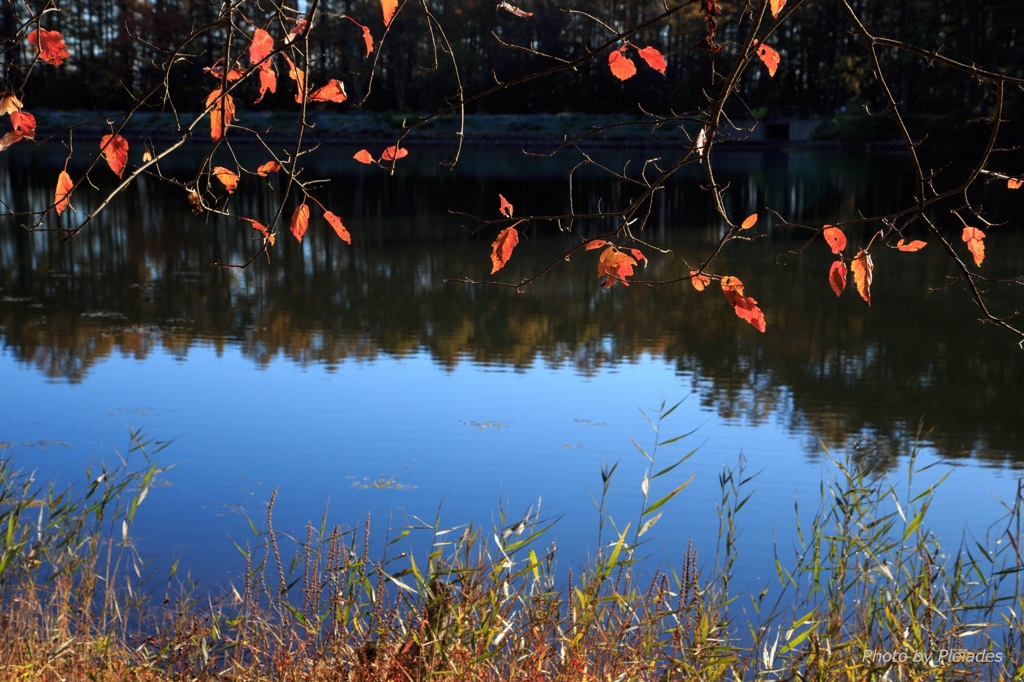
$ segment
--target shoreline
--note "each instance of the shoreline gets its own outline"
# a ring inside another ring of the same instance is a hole
[[[561,113],[557,114],[467,114],[462,125],[457,115],[441,115],[408,132],[403,141],[405,145],[453,145],[458,140],[461,126],[462,144],[467,147],[492,146],[504,148],[532,145],[552,147],[575,139],[589,147],[639,147],[689,144],[698,129],[696,121],[684,130],[681,122],[659,124],[653,121],[621,115]],[[418,117],[389,113],[311,111],[307,117],[310,126],[303,137],[311,144],[394,143],[403,133],[403,127]],[[866,140],[855,142],[818,138],[808,126],[808,119],[799,119],[801,127],[812,131],[803,133],[799,139],[764,139],[768,126],[790,125],[792,119],[779,117],[770,121],[745,121],[736,136],[718,141],[719,149],[782,149],[791,147],[831,150],[835,149],[902,150],[900,140]],[[103,117],[101,112],[42,110],[36,113],[38,124],[36,144],[58,140],[96,140],[115,129],[123,113]],[[228,129],[226,140],[235,145],[258,144],[251,135],[255,130],[268,145],[293,141],[298,122],[297,112],[243,112],[238,114]],[[130,143],[162,144],[177,141],[198,115],[193,112],[178,117],[166,113],[138,112],[128,121],[122,133]],[[208,122],[200,121],[190,134],[193,142],[210,143]]]

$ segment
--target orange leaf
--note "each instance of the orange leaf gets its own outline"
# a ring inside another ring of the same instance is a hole
[[[221,139],[235,114],[235,106],[231,95],[223,94],[222,89],[215,89],[208,97],[206,101],[206,107],[212,107],[210,114],[211,130],[211,139],[216,140]]]
[[[742,282],[735,277],[727,276],[722,278],[720,284],[728,302],[734,309],[736,314],[762,333],[766,331],[766,324],[763,313],[759,308],[755,299],[745,296]]]
[[[272,160],[260,165],[257,169],[257,175],[265,177],[271,173],[276,172],[281,170],[281,166],[279,162]]]
[[[1024,183],[1022,180],[1014,178],[1008,178],[1007,183],[1007,187],[1012,190],[1019,189]]]
[[[101,139],[100,148],[104,157],[112,171],[120,178],[123,174],[124,169],[127,163],[128,155],[128,142],[120,135],[106,134]]]
[[[21,110],[22,106],[22,103],[14,93],[4,93],[0,98],[0,115],[9,114]]]
[[[506,199],[503,195],[499,194],[500,205],[499,206],[499,212],[509,218],[512,218],[513,214],[513,206]]]
[[[697,270],[690,270],[690,278],[692,286],[698,291],[702,291],[710,284],[711,280],[707,275],[699,274]]]
[[[22,134],[12,131],[5,134],[0,140],[0,151],[4,151],[15,143],[20,142],[23,138]]]
[[[907,252],[914,252],[919,250],[926,246],[926,242],[919,240],[914,240],[905,244],[905,240],[901,238],[896,245],[899,250]]]
[[[40,54],[41,59],[45,62],[55,66],[61,65],[69,56],[68,50],[60,32],[40,28],[29,32],[28,40],[37,50]]]
[[[510,258],[513,250],[517,244],[519,239],[518,231],[513,227],[509,227],[502,230],[492,244],[492,251],[491,258],[493,265],[491,274],[495,273],[503,267],[504,267]]]
[[[295,24],[284,39],[284,43],[289,45],[306,30],[309,23],[308,19],[302,18],[295,22]]]
[[[649,67],[664,75],[667,67],[666,61],[660,52],[652,46],[648,46],[638,50],[639,55]]]
[[[310,101],[317,102],[328,102],[341,103],[347,100],[347,95],[343,83],[335,79],[331,79],[328,84],[312,92],[310,96]]]
[[[770,77],[774,77],[780,62],[780,56],[778,52],[766,44],[762,44],[757,47],[757,55],[767,67]]]
[[[351,245],[351,238],[350,234],[343,224],[340,218],[335,213],[325,210],[324,215],[325,220],[330,224],[340,238],[348,244]]]
[[[743,296],[744,294],[744,287],[741,281],[737,278],[733,276],[726,276],[721,278],[720,285],[727,297],[736,295]]]
[[[830,225],[825,225],[822,231],[822,235],[828,244],[833,254],[838,254],[845,249],[847,242],[846,236],[840,228]]]
[[[624,46],[618,50],[612,52],[609,56],[609,67],[613,75],[621,81],[624,81],[632,77],[636,72],[636,67],[632,60],[625,55],[626,47]]]
[[[55,191],[54,202],[57,214],[60,214],[69,207],[69,198],[73,187],[73,183],[69,175],[66,171],[62,171],[59,175]]]
[[[518,17],[525,18],[532,17],[534,13],[525,11],[513,5],[506,0],[503,0],[497,5],[497,9],[502,9]]]
[[[20,111],[10,112],[10,118],[14,131],[26,138],[34,139],[36,130],[36,121],[34,116],[29,113]]]
[[[646,257],[639,249],[635,248],[631,248],[630,252],[634,258],[638,263],[642,261],[646,269],[649,260]]]
[[[598,275],[605,277],[603,287],[608,288],[614,285],[616,281],[621,281],[624,286],[630,286],[626,278],[633,275],[633,268],[637,263],[631,256],[618,250],[615,246],[610,245],[601,254],[598,265]]]
[[[786,4],[786,0],[770,0],[770,7],[773,18],[777,17],[779,13]]]
[[[836,296],[839,297],[845,288],[847,280],[847,268],[841,259],[832,263],[829,273],[829,282]]]
[[[275,243],[275,235],[269,232],[267,228],[256,220],[247,218],[241,218],[250,223],[254,229],[260,231],[272,247]]]
[[[752,227],[756,224],[758,217],[756,213],[749,215],[741,224],[741,229],[748,229]]]
[[[980,267],[985,257],[984,243],[985,235],[981,230],[968,226],[963,229],[962,236],[962,240],[967,243],[967,247],[972,254],[976,265]]]
[[[304,235],[307,231],[310,212],[309,207],[304,203],[297,207],[292,216],[290,224],[290,230],[294,237],[301,243]]]
[[[229,194],[234,192],[237,187],[239,176],[231,170],[221,166],[215,166],[212,171],[215,176],[225,187]]]
[[[363,36],[366,48],[366,55],[367,57],[373,52],[374,48],[373,36],[370,30],[367,26],[360,25],[363,33]]]
[[[585,250],[592,250],[603,247],[609,243],[605,240],[597,239],[598,240],[593,240],[586,243]]]
[[[372,164],[376,162],[376,161],[372,156],[366,149],[362,149],[355,154],[353,158],[359,162],[365,164]]]
[[[275,71],[271,68],[265,68],[260,70],[259,76],[260,82],[260,92],[259,96],[253,103],[259,103],[267,92],[276,93],[277,81],[277,76]]]
[[[270,69],[270,61],[261,64],[270,55],[273,50],[274,40],[267,31],[261,28],[257,28],[254,32],[253,38],[249,48],[249,57],[252,65],[260,64],[261,69]]]
[[[382,154],[381,159],[383,161],[392,161],[406,157],[409,153],[407,149],[397,147],[393,145],[385,149]]]
[[[870,255],[860,249],[857,254],[850,264],[850,268],[853,272],[855,284],[858,292],[862,298],[871,306],[870,288],[873,277],[873,270],[874,266]]]
[[[289,66],[289,77],[296,82],[297,89],[297,93],[295,97],[295,102],[302,104],[305,92],[305,74],[303,70],[297,67],[291,59],[285,54],[285,59]]]
[[[386,27],[389,25],[397,10],[398,0],[381,0],[382,11],[383,15],[383,22]]]

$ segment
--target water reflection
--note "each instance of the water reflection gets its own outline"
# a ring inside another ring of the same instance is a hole
[[[837,301],[825,282],[828,263],[824,249],[781,261],[775,257],[801,245],[800,236],[772,230],[766,239],[729,250],[718,269],[736,271],[765,308],[770,332],[761,336],[733,317],[718,291],[696,293],[688,285],[599,289],[591,254],[557,269],[520,295],[501,288],[441,284],[446,276],[486,277],[491,234],[470,237],[450,209],[493,215],[499,191],[537,213],[565,211],[568,188],[561,171],[540,173],[482,152],[468,157],[454,174],[440,173],[430,159],[391,179],[365,168],[334,175],[324,205],[344,217],[355,238],[351,248],[338,241],[325,224],[313,225],[302,246],[283,238],[267,262],[242,271],[207,266],[209,262],[244,262],[256,249],[252,231],[231,220],[194,217],[183,195],[147,180],[71,242],[5,225],[0,236],[0,330],[7,353],[55,381],[84,382],[95,364],[116,353],[144,360],[158,348],[185,360],[194,346],[236,347],[258,367],[282,361],[333,368],[347,362],[427,352],[439,366],[479,365],[571,367],[584,376],[650,355],[672,363],[706,405],[728,422],[759,424],[774,422],[793,433],[806,434],[808,454],[861,438],[866,451],[885,467],[921,423],[941,426],[930,439],[942,456],[1014,463],[1024,461],[1019,419],[1024,367],[1002,333],[973,324],[974,313],[962,292],[942,290],[925,296],[922,288],[941,284],[946,265],[937,249],[877,262],[872,309],[850,295]],[[905,182],[893,162],[864,155],[747,152],[722,155],[720,172],[737,207],[768,206],[811,224],[865,210],[884,211],[906,202]],[[718,234],[698,182],[684,176],[660,195],[647,237],[682,254],[706,253]],[[52,199],[52,166],[37,160],[17,167],[4,155],[0,199],[17,212],[45,205]],[[507,270],[509,280],[540,268],[572,242],[545,225],[530,227]],[[622,200],[621,190],[591,175],[574,185],[575,200],[587,205]],[[992,273],[1013,273],[1021,237],[1005,233],[985,264]],[[259,218],[273,210],[267,194],[254,191],[239,193],[238,214]],[[663,257],[642,274],[652,279],[678,275],[679,263]],[[96,196],[79,191],[73,199],[78,212],[94,209]],[[327,159],[350,158],[345,149]]]

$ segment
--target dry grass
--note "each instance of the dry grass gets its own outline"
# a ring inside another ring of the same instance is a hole
[[[834,477],[822,483],[820,507],[791,556],[777,558],[775,582],[759,596],[730,590],[739,516],[751,492],[743,460],[720,477],[719,544],[709,561],[690,545],[677,571],[645,573],[633,563],[663,509],[687,484],[663,485],[671,471],[677,477],[692,451],[663,466],[658,454],[684,438],[661,439],[662,422],[675,409],[663,407],[651,421],[654,447],[637,449],[648,460],[638,518],[619,528],[606,516],[604,503],[616,466],[603,468],[598,551],[585,568],[556,572],[557,550],[548,537],[552,524],[536,508],[515,519],[500,509],[497,528],[443,527],[438,519],[393,531],[381,556],[370,555],[371,523],[351,532],[309,524],[304,539],[291,540],[274,530],[272,495],[263,527],[241,551],[246,558],[245,582],[216,602],[182,586],[162,600],[141,588],[139,563],[128,533],[136,510],[160,473],[142,436],[133,433],[128,458],[146,463],[90,474],[85,489],[42,489],[4,463],[0,469],[0,530],[4,539],[0,565],[0,680],[313,680],[317,681],[410,680],[1010,680],[1024,675],[1022,656],[1021,493],[1007,508],[1006,518],[984,538],[968,538],[952,553],[941,547],[925,523],[934,485],[918,492],[913,479],[923,473],[912,453],[906,489],[899,490],[849,461],[834,461]],[[430,534],[429,551],[403,551],[421,534]]]

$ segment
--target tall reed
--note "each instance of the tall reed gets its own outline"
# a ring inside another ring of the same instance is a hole
[[[132,433],[129,455],[145,464],[91,473],[84,488],[41,487],[6,463],[0,466],[0,529],[6,529],[0,562],[1,631],[0,679],[427,680],[961,680],[1016,679],[1024,674],[1021,634],[1024,592],[1021,582],[1022,489],[1006,507],[1006,516],[979,537],[967,535],[950,551],[928,527],[935,489],[949,475],[922,461],[917,443],[909,444],[907,478],[897,484],[852,457],[828,457],[833,473],[820,484],[818,509],[809,518],[795,510],[796,543],[787,553],[777,549],[772,582],[758,595],[737,589],[734,573],[742,559],[737,538],[755,481],[742,458],[719,475],[718,546],[681,548],[681,565],[665,571],[642,562],[646,544],[669,505],[694,479],[684,470],[695,449],[680,448],[690,434],[663,438],[662,430],[679,403],[645,415],[652,440],[632,443],[645,464],[633,519],[613,519],[608,504],[617,463],[601,467],[596,550],[586,561],[561,564],[552,519],[537,504],[516,515],[500,504],[494,526],[444,524],[440,516],[378,531],[368,518],[356,528],[330,527],[326,511],[297,538],[274,528],[275,490],[263,518],[251,520],[252,537],[235,543],[246,569],[240,583],[216,600],[188,585],[170,583],[162,591],[148,588],[129,533],[136,511],[160,473],[141,434]],[[370,539],[382,531],[380,550]]]

